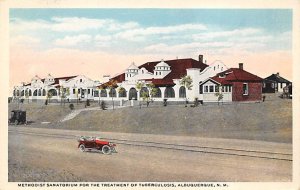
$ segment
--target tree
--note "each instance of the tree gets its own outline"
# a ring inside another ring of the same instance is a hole
[[[145,83],[143,82],[138,81],[136,84],[136,87],[138,91],[139,92],[141,97],[139,99],[140,110],[141,108],[141,101],[140,100],[141,98],[144,99],[145,94],[144,93],[140,93],[141,89],[145,86]]]
[[[112,80],[109,81],[107,85],[107,87],[109,90],[109,95],[110,95],[112,99],[113,111],[114,109],[114,103],[113,96],[114,96],[112,92],[112,90],[116,88],[117,86],[117,81],[116,81],[112,79]]]
[[[69,97],[69,88],[64,88],[62,85],[60,88],[61,106],[62,104],[62,100],[65,106],[65,100],[68,95]]]
[[[218,85],[217,88],[215,95],[216,97],[217,95],[218,101],[218,106],[220,101],[221,101],[221,99],[222,101],[224,96],[222,92],[223,86]]]
[[[158,90],[153,83],[147,83],[146,85],[149,91],[149,95],[147,99],[146,98],[147,102],[147,107],[148,107],[150,102],[152,101],[152,97],[156,95],[157,95],[158,91]]]
[[[46,97],[48,101],[48,103],[50,103],[50,99],[53,97],[53,93],[52,92],[48,90],[47,95],[47,97]]]
[[[100,108],[101,108],[100,100],[101,94],[101,92],[104,88],[101,86],[100,86],[97,88],[98,92],[99,99],[98,103]]]
[[[193,81],[191,77],[187,75],[186,75],[182,77],[181,77],[180,81],[180,85],[184,86],[186,89],[191,90],[192,90],[192,85],[193,87],[192,83]],[[185,105],[187,108],[187,101],[188,103],[187,95],[185,95],[186,97],[186,105]]]
[[[25,97],[28,101],[29,104],[29,93],[27,89],[25,92]]]

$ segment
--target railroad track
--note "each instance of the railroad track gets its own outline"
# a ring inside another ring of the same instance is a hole
[[[130,146],[136,146],[154,148],[174,150],[180,151],[195,152],[207,154],[215,154],[233,156],[245,157],[249,157],[265,159],[279,160],[288,161],[292,161],[292,154],[288,153],[276,152],[267,151],[253,150],[240,149],[232,148],[217,147],[205,146],[201,146],[185,144],[181,144],[165,143],[159,142],[143,141],[123,139],[111,138],[102,138],[114,143],[119,144]],[[12,130],[8,130],[9,133],[38,136],[48,137],[55,138],[72,139],[77,140],[80,136],[72,135],[68,135],[70,134],[65,135],[46,133],[27,132],[23,131]]]

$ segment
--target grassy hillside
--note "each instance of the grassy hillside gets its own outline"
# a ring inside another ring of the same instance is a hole
[[[267,96],[267,101],[262,103],[235,104],[225,105],[206,105],[193,108],[181,105],[164,107],[160,106],[144,107],[140,110],[139,107],[131,107],[113,110],[86,111],[82,112],[74,119],[61,123],[53,123],[44,127],[50,127],[72,129],[118,132],[139,133],[177,135],[230,138],[260,140],[292,143],[292,101],[277,98],[271,99]],[[70,112],[68,106],[64,107],[58,106],[47,107],[43,106],[42,108],[32,109],[28,114],[30,118],[36,121],[41,121],[46,119],[51,122],[57,120],[54,118],[60,118]]]

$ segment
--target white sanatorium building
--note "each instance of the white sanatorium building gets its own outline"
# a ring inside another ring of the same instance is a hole
[[[199,55],[199,59],[195,60],[191,58],[151,62],[138,66],[133,63],[127,68],[125,72],[112,78],[106,75],[104,83],[100,83],[92,80],[84,76],[77,76],[54,78],[49,74],[45,79],[34,77],[30,83],[14,87],[14,97],[19,97],[28,98],[32,101],[41,100],[46,100],[48,91],[52,92],[53,96],[51,99],[59,100],[62,89],[68,92],[66,99],[73,102],[79,99],[83,101],[87,99],[94,100],[105,100],[109,101],[113,97],[115,101],[139,100],[141,92],[150,92],[146,85],[139,91],[136,87],[137,82],[141,82],[145,84],[150,83],[154,84],[157,89],[156,95],[151,98],[155,101],[163,101],[163,99],[174,102],[194,101],[196,97],[199,101],[210,102],[217,102],[218,97],[214,95],[219,90],[224,94],[222,102],[240,101],[248,100],[253,100],[251,91],[252,83],[261,84],[261,79],[254,75],[243,70],[243,66],[241,63],[239,69],[228,69],[225,64],[220,61],[215,61],[208,65],[203,62],[203,55]],[[180,84],[180,79],[184,76],[189,76],[193,79],[191,91]],[[243,97],[236,98],[234,88],[237,82],[241,83],[241,90],[237,92]],[[261,94],[261,90],[252,91],[258,98]],[[107,88],[112,81],[116,83],[115,88]],[[224,73],[213,80],[212,77],[216,77],[217,73]],[[227,88],[218,89],[224,84]],[[236,75],[240,76],[237,78],[231,77]]]

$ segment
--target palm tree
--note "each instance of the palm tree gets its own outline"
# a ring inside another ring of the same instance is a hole
[[[220,102],[222,100],[223,100],[224,95],[223,94],[222,92],[223,86],[218,85],[217,88],[215,95],[216,97],[217,95],[218,101],[218,106]]]
[[[112,92],[113,88],[114,90],[116,86],[117,88],[117,81],[116,81],[112,79],[112,80],[109,81],[107,85],[107,87],[109,90],[109,95],[110,95],[112,99],[113,111],[114,109],[114,103],[113,96],[114,96]]]
[[[192,84],[193,81],[191,77],[187,75],[186,75],[182,77],[181,77],[180,81],[180,85],[184,86],[186,89],[191,90],[192,90],[193,85]],[[185,94],[186,100],[186,105],[185,105],[187,108],[187,104],[188,100],[186,95]]]
[[[28,101],[29,104],[29,95],[28,88],[25,92],[25,96]]]
[[[47,92],[47,97],[48,103],[50,103],[50,99],[53,97],[53,93],[50,91]]]
[[[138,81],[136,84],[136,87],[142,97],[142,99],[145,94],[143,92],[142,94],[140,93],[141,89],[145,86],[145,83],[143,82]],[[141,110],[141,100],[140,102],[141,97],[139,97],[139,102],[140,108]]]

